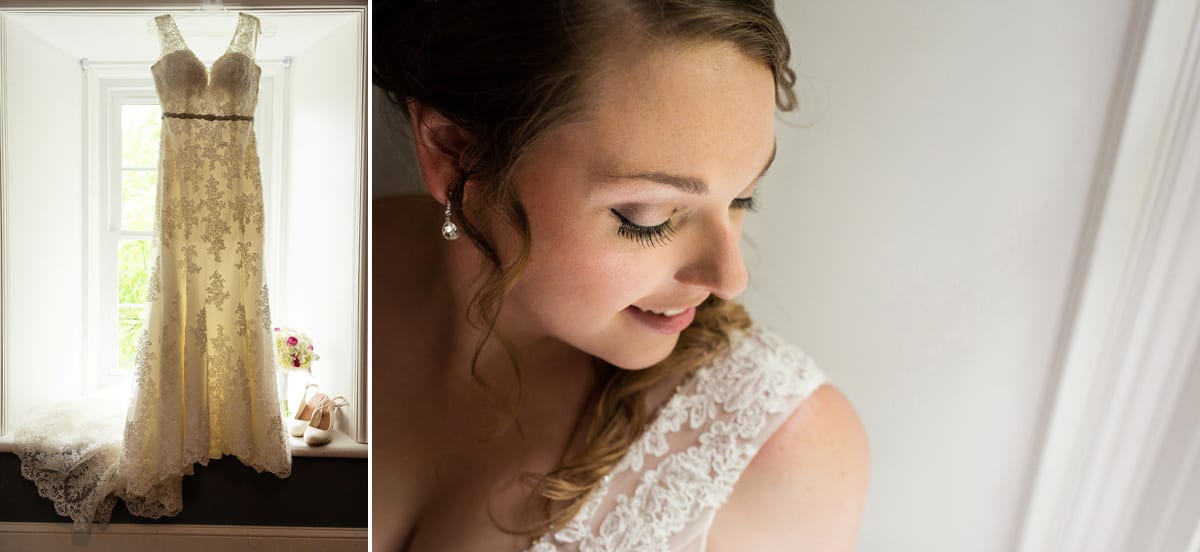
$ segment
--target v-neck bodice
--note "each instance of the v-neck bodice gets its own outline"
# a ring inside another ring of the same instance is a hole
[[[167,14],[156,17],[162,51],[159,59],[151,68],[157,92],[164,112],[198,115],[251,117],[257,102],[258,87],[261,69],[254,61],[255,49],[260,27],[258,19],[251,15],[239,12],[237,25],[226,51],[208,68],[187,45],[172,16]]]

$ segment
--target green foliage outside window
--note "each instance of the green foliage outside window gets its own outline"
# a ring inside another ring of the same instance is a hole
[[[122,168],[157,168],[159,148],[161,108],[157,105],[122,105]]]
[[[140,335],[145,310],[151,262],[151,241],[146,239],[120,240],[118,249],[119,358],[118,367],[123,370],[131,370],[136,353],[137,341]]]
[[[119,358],[118,369],[123,372],[133,372],[137,351],[137,345],[144,322],[143,306],[127,307],[121,306],[119,310]]]
[[[153,231],[153,218],[157,185],[157,171],[136,171],[124,170],[122,174],[122,229],[128,230]]]
[[[158,177],[156,169],[160,134],[160,107],[156,105],[123,105],[121,112],[122,138],[121,142],[122,160],[121,183],[121,231],[152,231]],[[132,371],[147,308],[146,298],[152,261],[151,239],[143,237],[118,239],[117,264],[118,280],[118,368],[122,371]]]

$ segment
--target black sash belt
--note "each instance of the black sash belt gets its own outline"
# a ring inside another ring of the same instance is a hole
[[[252,121],[254,117],[238,115],[224,115],[202,114],[164,112],[161,117],[168,117],[184,119],[202,119],[210,121]]]

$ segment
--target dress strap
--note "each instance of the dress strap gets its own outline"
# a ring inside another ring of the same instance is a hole
[[[239,12],[239,21],[233,37],[232,38],[228,50],[230,52],[240,53],[252,59],[254,58],[257,44],[257,38],[261,31],[260,22],[255,16],[243,12]]]
[[[159,16],[155,17],[161,49],[162,56],[181,50],[187,49],[187,47],[173,17],[169,14],[164,14]]]

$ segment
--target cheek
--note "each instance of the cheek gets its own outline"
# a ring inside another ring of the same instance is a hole
[[[535,318],[546,331],[558,334],[606,330],[622,320],[622,313],[629,306],[660,291],[672,278],[668,249],[649,250],[617,235],[618,223],[603,206],[589,205],[579,199],[557,199],[543,196],[529,200],[526,207],[530,222],[532,239],[530,255],[523,278],[511,296],[524,315]]]
[[[624,245],[611,235],[603,217],[579,212],[569,213],[560,208],[545,212],[530,212],[533,243],[520,291],[526,296],[537,294],[543,302],[543,310],[560,312],[564,316],[602,316],[607,312],[619,311],[633,302],[647,276]]]
[[[605,207],[588,202],[583,189],[571,175],[531,171],[523,182],[545,183],[554,182],[554,186],[532,186],[520,190],[531,231],[531,244],[529,258],[521,279],[509,295],[513,306],[526,317],[554,333],[565,331],[564,326],[593,327],[604,325],[631,304],[646,296],[670,274],[662,258],[617,235],[618,224]]]

